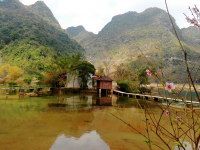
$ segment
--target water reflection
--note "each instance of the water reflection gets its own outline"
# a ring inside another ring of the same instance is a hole
[[[108,110],[132,125],[140,131],[146,133],[145,127],[142,122],[143,112],[139,107],[137,101],[140,101],[143,108],[143,100],[137,100],[126,97],[119,97],[115,95],[105,97],[105,96],[87,94],[81,95],[76,94],[58,96],[58,95],[42,97],[32,97],[26,96],[22,99],[17,98],[18,95],[8,95],[8,99],[0,100],[0,124],[1,122],[0,131],[0,149],[29,149],[27,150],[38,149],[73,149],[84,150],[93,149],[98,150],[98,148],[104,150],[109,149],[118,150],[127,149],[125,150],[134,149],[147,149],[147,146],[143,144],[144,139],[136,133],[135,133],[126,125],[109,114]],[[0,97],[2,98],[7,94],[4,92]]]
[[[102,96],[104,97],[98,97],[96,100],[96,105],[101,106],[112,106],[113,105],[112,101],[112,97]],[[94,103],[94,105],[95,105],[95,104]]]
[[[56,107],[58,109],[62,107],[64,107],[65,108],[60,110],[71,111],[88,110],[95,108],[97,108],[94,106],[112,106],[116,105],[116,104],[118,97],[115,95],[111,96],[111,94],[108,98],[108,96],[104,95],[100,97],[98,95],[96,96],[84,96],[78,95],[80,96],[63,97],[65,98],[59,97],[58,96],[58,101],[56,101],[48,103],[49,110],[50,109],[54,109],[55,111]]]
[[[92,132],[84,133],[80,138],[70,137],[63,134],[57,137],[56,141],[54,143],[50,149],[51,150],[110,150],[109,146],[102,140],[99,134],[95,131],[90,131]]]

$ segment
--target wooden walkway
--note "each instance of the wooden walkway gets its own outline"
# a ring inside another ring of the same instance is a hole
[[[138,94],[132,93],[128,93],[116,90],[113,90],[113,93],[118,95],[130,97],[134,97],[136,100],[136,98],[140,98],[150,100],[160,101],[161,99],[161,101],[164,100],[169,100],[178,102],[182,102],[182,101],[181,99],[169,98],[157,96],[148,95]],[[194,104],[200,104],[200,103],[196,101],[192,101],[192,102]],[[191,101],[187,100],[186,99],[186,103],[190,104],[191,102]]]

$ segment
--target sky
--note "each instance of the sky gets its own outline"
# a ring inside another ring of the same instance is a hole
[[[139,13],[143,12],[146,9],[150,7],[158,7],[166,11],[165,0],[43,0],[46,5],[48,6],[63,29],[73,26],[75,27],[79,25],[83,25],[86,30],[97,34],[106,24],[112,20],[112,17],[121,14],[131,11],[135,11]],[[185,17],[183,13],[191,17],[191,13],[188,8],[189,6],[192,7],[195,5],[200,8],[200,0],[167,0],[168,6],[170,13],[175,19],[178,26],[182,28],[190,26],[190,24],[186,22]],[[29,5],[33,4],[38,0],[19,0],[25,5]]]

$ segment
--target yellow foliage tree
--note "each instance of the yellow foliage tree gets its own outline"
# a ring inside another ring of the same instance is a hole
[[[10,65],[8,64],[4,64],[6,65],[0,66],[0,74],[3,78],[7,76],[9,73]]]
[[[21,68],[20,68],[16,66],[10,66],[8,73],[9,71],[9,79],[14,80],[18,79],[22,74],[22,72]]]

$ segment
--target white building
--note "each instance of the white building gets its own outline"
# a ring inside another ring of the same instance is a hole
[[[72,76],[68,74],[68,77],[71,79],[67,85],[64,86],[67,88],[73,88],[73,82],[74,84],[74,88],[80,88],[80,86],[78,82],[78,77],[75,75]],[[92,74],[90,75],[91,79],[90,78],[87,84],[88,86],[88,89],[92,89],[93,88],[92,83]]]

